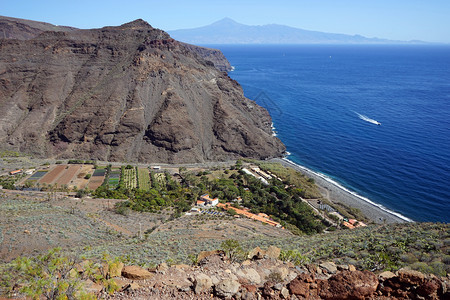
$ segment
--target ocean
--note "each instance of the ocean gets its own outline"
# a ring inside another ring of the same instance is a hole
[[[241,84],[245,95],[267,109],[271,114],[277,136],[284,142],[289,153],[288,159],[311,170],[321,173],[348,189],[412,220],[450,222],[450,46],[386,45],[289,45],[282,46],[244,45],[213,45],[222,51],[235,69],[228,74]]]

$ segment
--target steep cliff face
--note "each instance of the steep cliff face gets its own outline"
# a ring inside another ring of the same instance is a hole
[[[266,158],[281,155],[285,148],[279,140],[271,135],[271,119],[267,111],[244,97],[240,85],[215,68],[212,62],[203,59],[183,44],[171,39],[167,33],[153,28],[145,21],[137,20],[118,27],[106,27],[99,29],[56,32],[44,32],[32,39],[23,41],[6,39],[0,40],[0,147],[36,154],[41,156],[65,158],[74,157],[118,161],[167,162],[177,163],[232,159],[238,157]]]

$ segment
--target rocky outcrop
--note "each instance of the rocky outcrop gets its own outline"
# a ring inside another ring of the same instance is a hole
[[[58,26],[51,24],[47,23],[15,18],[8,17],[4,16],[0,16],[0,39],[11,39],[26,40],[34,38],[40,34],[45,31],[62,31],[67,32],[71,31],[76,30],[76,28],[65,26]]]
[[[448,299],[449,293],[448,289],[449,283],[448,278],[439,278],[433,275],[428,275],[408,269],[402,269],[395,273],[391,272],[384,272],[378,275],[369,271],[360,271],[345,265],[339,265],[335,270],[332,266],[336,266],[331,262],[325,262],[318,265],[309,265],[301,267],[269,257],[259,258],[255,256],[253,261],[245,261],[240,264],[231,262],[221,253],[212,253],[202,259],[202,263],[196,266],[176,265],[162,269],[158,267],[151,270],[151,276],[145,280],[136,278],[132,280],[125,278],[114,278],[121,290],[108,298],[117,299],[331,299]],[[97,290],[100,296],[106,296],[106,292]],[[271,246],[272,252],[280,249]],[[261,252],[260,247],[253,252]],[[330,272],[330,267],[335,273]]]
[[[211,48],[201,47],[185,43],[182,44],[188,49],[196,53],[201,57],[206,60],[212,62],[216,68],[222,71],[229,71],[233,70],[229,62],[220,50]]]
[[[213,63],[202,58],[185,45],[174,40],[166,33],[152,27],[144,21],[137,20],[120,26],[89,30],[47,31],[34,38],[25,41],[4,39],[0,42],[0,147],[32,154],[43,157],[92,159],[114,161],[186,163],[235,159],[239,157],[249,157],[263,159],[281,155],[285,150],[284,146],[271,132],[271,119],[267,111],[245,97],[239,84],[215,68]]]

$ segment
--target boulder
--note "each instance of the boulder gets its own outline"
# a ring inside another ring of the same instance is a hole
[[[334,274],[337,272],[337,266],[332,262],[324,262],[319,265],[321,268],[327,271],[327,273]]]
[[[87,280],[82,281],[83,286],[86,293],[91,293],[96,294],[100,293],[103,289],[104,288],[103,285],[95,283],[89,279]]]
[[[120,278],[114,278],[112,279],[119,288],[121,290],[130,283],[128,283],[128,282]]]
[[[256,247],[250,251],[248,255],[248,259],[261,259],[265,257],[266,251],[262,250],[260,247]]]
[[[314,276],[311,274],[307,274],[305,273],[298,276],[288,284],[288,288],[291,294],[305,298],[309,298],[310,296],[314,296],[316,295],[311,295],[311,290],[310,292],[311,285],[315,280]]]
[[[378,276],[379,279],[383,281],[387,279],[390,279],[396,276],[393,272],[387,271],[380,273]]]
[[[203,273],[199,273],[201,274],[197,274],[194,279],[194,290],[196,294],[204,292],[209,290],[212,286],[212,279],[207,275]]]
[[[164,262],[160,264],[159,264],[156,269],[159,272],[164,272],[168,270],[169,268],[169,266]]]
[[[425,278],[424,274],[418,271],[403,268],[398,271],[398,274],[400,282],[409,284],[414,285],[419,285],[423,282]]]
[[[254,269],[253,268],[250,268],[246,269],[238,270],[236,273],[236,275],[244,279],[248,282],[256,284],[260,284],[261,282],[261,277],[259,273]]]
[[[265,256],[269,258],[278,259],[280,255],[281,251],[280,248],[273,246],[269,246],[267,250],[266,251]]]
[[[220,255],[224,253],[223,251],[219,250],[215,250],[211,251],[202,251],[198,254],[197,258],[197,262],[199,262],[203,260],[205,258],[209,256],[216,255]]]
[[[179,270],[187,271],[188,270],[192,268],[188,265],[184,264],[177,264],[179,265],[175,265],[174,267]]]
[[[230,279],[226,279],[221,281],[215,286],[216,295],[220,297],[229,298],[233,296],[238,292],[240,287],[240,283],[234,280]]]
[[[343,271],[324,281],[319,281],[318,283],[320,292],[319,296],[324,299],[363,299],[372,295],[377,290],[378,284],[378,279],[372,272],[366,271]]]
[[[148,279],[154,276],[155,275],[144,269],[138,266],[125,266],[122,271],[122,276],[129,279],[138,280]]]
[[[281,295],[283,299],[289,299],[289,296],[290,294],[288,289],[284,287],[283,286],[280,292]]]

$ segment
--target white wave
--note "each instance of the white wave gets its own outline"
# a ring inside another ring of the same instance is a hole
[[[272,122],[271,124],[272,136],[277,136],[277,132],[275,126],[274,128],[274,123]]]
[[[364,115],[360,114],[356,112],[355,112],[358,116],[361,119],[367,122],[377,125],[381,125],[381,123]]]
[[[354,192],[343,186],[329,177],[321,173],[313,171],[305,167],[295,163],[285,157],[282,159],[295,166],[303,170],[307,173],[310,173],[332,184],[343,191],[348,193],[382,210],[403,220],[409,222],[414,222],[413,220],[404,216],[399,213],[390,210],[386,208],[380,204],[374,202],[369,199]]]

